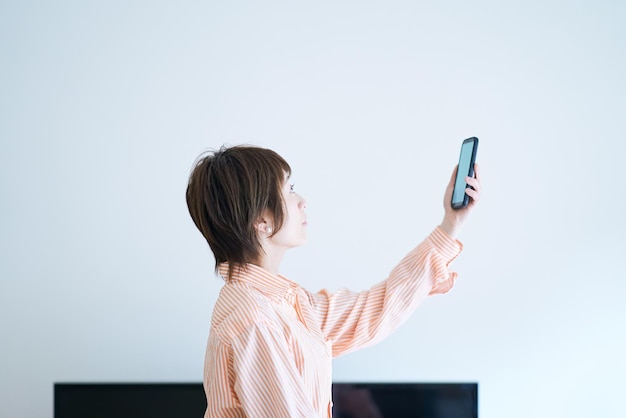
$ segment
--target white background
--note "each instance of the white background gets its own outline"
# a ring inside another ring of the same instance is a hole
[[[460,236],[466,248],[452,266],[461,276],[448,295],[429,298],[399,331],[379,345],[335,360],[335,381],[478,381],[481,418],[577,417],[624,417],[626,326],[624,252],[626,192],[624,178],[626,99],[626,3],[617,1],[465,2],[386,1],[224,2],[40,1],[2,2],[0,6],[0,412],[2,418],[52,417],[53,382],[200,381],[211,312],[219,288],[210,251],[187,213],[184,194],[191,165],[200,152],[226,144],[250,143],[275,149],[291,163],[297,190],[308,199],[310,242],[287,255],[282,272],[310,289],[367,288],[385,277],[395,263],[442,220],[442,196],[464,138],[476,135],[481,141],[478,157],[483,172],[484,198]]]

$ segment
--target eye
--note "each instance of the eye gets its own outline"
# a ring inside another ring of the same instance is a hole
[[[294,186],[295,188],[295,183],[291,183],[293,184],[290,184],[290,188],[289,192],[291,193],[295,193]]]

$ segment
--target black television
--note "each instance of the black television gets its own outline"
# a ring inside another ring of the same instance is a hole
[[[54,383],[54,418],[172,418],[176,417],[185,418],[203,418],[206,408],[206,400],[202,384],[198,383]]]
[[[54,383],[54,418],[203,418],[206,407],[206,400],[201,383]],[[375,416],[388,418],[478,418],[478,385],[474,383],[351,383],[335,382],[333,386],[333,418],[358,418],[364,416]]]
[[[333,386],[333,418],[355,418],[366,417],[389,418],[478,418],[478,383],[347,383],[335,382]]]

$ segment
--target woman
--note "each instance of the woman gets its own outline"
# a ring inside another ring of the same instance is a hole
[[[206,418],[227,417],[331,417],[331,358],[374,344],[387,336],[405,321],[427,295],[447,292],[452,286],[457,273],[448,272],[448,264],[460,253],[462,246],[455,238],[460,227],[479,199],[480,193],[479,168],[475,168],[476,178],[467,178],[470,206],[461,210],[453,210],[450,205],[454,176],[450,180],[444,198],[445,213],[442,223],[395,267],[386,280],[363,292],[340,291],[311,293],[280,274],[280,264],[286,251],[306,242],[306,201],[289,185],[290,165],[274,151],[250,146],[235,146],[201,156],[191,173],[186,196],[191,217],[209,244],[216,261],[215,269],[225,280],[213,312],[205,360],[204,385],[207,398]]]

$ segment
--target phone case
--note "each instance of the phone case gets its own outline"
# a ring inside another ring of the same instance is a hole
[[[472,177],[474,176],[474,168],[479,140],[476,136],[463,140],[459,161],[459,171],[463,165],[463,145],[473,141],[473,144],[469,162],[469,166],[467,174],[463,175],[462,179],[467,176]],[[452,197],[451,205],[453,209],[459,209],[467,207],[469,203],[470,198],[467,194],[463,193],[463,200],[455,202],[454,198],[458,183],[459,174],[457,172],[457,176],[455,180],[455,185],[453,190]],[[461,182],[467,186],[465,182]]]

